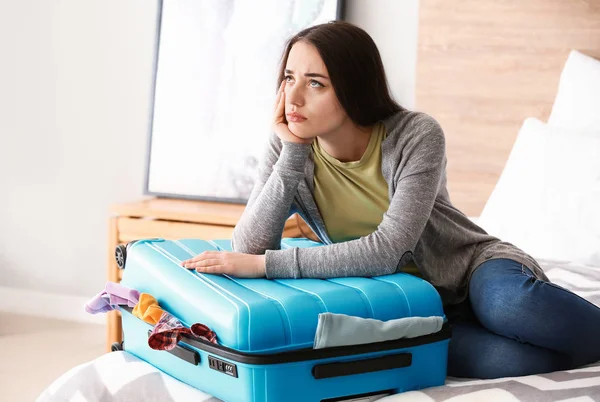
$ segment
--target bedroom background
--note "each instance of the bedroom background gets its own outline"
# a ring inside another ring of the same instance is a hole
[[[149,198],[143,194],[156,17],[156,3],[139,0],[116,1],[28,0],[4,3],[0,17],[0,47],[3,51],[0,67],[0,144],[0,189],[0,343],[2,350],[15,350],[28,343],[28,357],[41,353],[55,365],[38,368],[38,384],[29,386],[30,400],[61,373],[104,352],[105,317],[86,315],[81,306],[105,284],[108,208],[113,203]],[[576,97],[589,96],[588,103],[598,101],[597,93],[568,94],[568,87],[559,101],[561,74],[573,48],[585,55],[600,59],[600,0],[449,1],[433,0],[346,0],[344,19],[362,27],[372,35],[382,54],[392,92],[401,105],[430,113],[443,125],[447,140],[449,190],[453,203],[469,216],[479,216],[500,234],[513,235],[528,221],[540,198],[530,198],[529,205],[515,204],[510,208],[521,208],[510,229],[498,223],[507,217],[499,210],[515,191],[527,191],[528,187],[501,186],[493,193],[521,129],[530,132],[528,139],[558,130],[545,126],[558,102],[564,112]],[[0,369],[0,384],[4,389],[22,392],[23,382],[15,381],[15,372],[27,372],[27,363],[5,358]],[[84,342],[70,352],[62,345],[39,343],[40,327],[44,328],[46,339],[59,341],[68,329]],[[585,223],[589,235],[600,226],[598,213],[583,205],[590,214],[575,217]],[[528,157],[532,141],[524,143],[514,159],[524,170],[534,165]],[[571,192],[583,188],[600,191],[588,185],[598,178],[593,175],[572,183]],[[593,261],[594,236],[580,251]],[[598,134],[600,124],[592,125],[575,129]],[[531,181],[544,177],[544,170],[531,171]],[[555,123],[569,126],[569,119],[556,114]],[[32,316],[19,327],[13,325],[17,317]],[[574,55],[574,60],[590,67],[590,60]],[[585,200],[599,199],[600,193],[588,193]],[[551,161],[539,160],[538,167],[551,166]],[[529,236],[521,241],[536,247]],[[587,114],[598,117],[598,106]],[[593,81],[582,82],[583,89]],[[577,211],[577,205],[565,206]]]

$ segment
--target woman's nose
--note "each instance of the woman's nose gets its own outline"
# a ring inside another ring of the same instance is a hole
[[[296,84],[292,84],[294,85],[289,85],[286,89],[286,98],[289,104],[298,105],[298,106],[302,105],[303,101],[303,97],[302,90],[301,86],[300,86]]]

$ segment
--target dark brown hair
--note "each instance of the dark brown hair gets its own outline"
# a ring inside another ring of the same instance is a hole
[[[339,102],[351,120],[359,126],[369,126],[394,114],[405,109],[394,100],[390,93],[381,57],[376,45],[371,37],[362,29],[352,24],[341,21],[333,21],[304,29],[288,40],[282,57],[277,84],[277,90],[285,75],[285,69],[290,51],[293,45],[300,41],[309,43],[316,47],[328,71],[330,80]]]

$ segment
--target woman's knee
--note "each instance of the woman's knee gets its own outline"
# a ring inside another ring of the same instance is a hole
[[[527,314],[527,307],[532,301],[531,287],[533,283],[530,276],[526,274],[523,266],[515,261],[509,260],[492,260],[481,265],[472,276],[469,288],[469,297],[473,311],[478,319],[484,327],[498,334],[519,340],[515,326],[523,315]]]

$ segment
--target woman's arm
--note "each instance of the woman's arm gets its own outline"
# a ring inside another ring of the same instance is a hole
[[[395,273],[404,254],[413,252],[430,216],[438,191],[440,182],[445,166],[445,141],[442,129],[434,119],[424,114],[414,118],[404,135],[411,136],[401,154],[396,155],[397,160],[407,160],[396,180],[396,189],[389,207],[376,231],[359,239],[335,244],[310,248],[292,248],[284,250],[269,250],[265,252],[267,278],[322,278],[352,276],[376,276]]]
[[[303,144],[281,141],[274,132],[270,138],[269,144],[266,152],[262,159],[259,169],[258,177],[245,209],[239,221],[235,227],[232,237],[232,251],[250,254],[264,254],[266,250],[279,250],[283,231],[286,220],[295,212],[292,203],[299,184],[305,175],[304,169],[310,150],[310,144]]]

